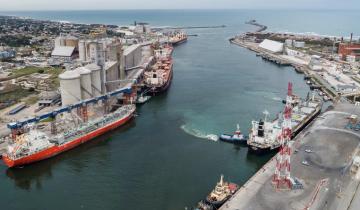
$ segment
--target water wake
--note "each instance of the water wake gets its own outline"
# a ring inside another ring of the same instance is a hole
[[[187,127],[186,125],[182,125],[181,128],[184,132],[190,135],[194,136],[198,138],[206,139],[214,141],[216,141],[220,138],[217,135],[213,134],[208,134],[204,132],[197,129]]]
[[[273,97],[272,100],[277,101],[282,101],[282,98],[278,97]]]

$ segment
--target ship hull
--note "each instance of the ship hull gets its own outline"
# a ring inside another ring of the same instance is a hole
[[[220,134],[219,140],[220,140],[224,142],[235,144],[244,144],[244,146],[247,142],[246,138],[241,138],[243,139],[238,138],[234,138],[233,135],[226,134],[222,134],[221,136]]]
[[[212,201],[207,198],[206,201],[206,203],[210,205],[216,209],[220,208],[231,196],[226,197],[224,200],[218,201]]]
[[[270,148],[270,147],[263,148],[255,146],[249,145],[248,147],[248,151],[251,153],[260,155],[262,154],[266,154],[275,153],[279,151],[279,147]]]
[[[91,132],[78,138],[59,146],[56,145],[48,148],[37,153],[24,157],[14,160],[10,158],[5,154],[3,158],[4,163],[10,168],[14,167],[27,165],[36,162],[47,159],[74,148],[99,136],[111,130],[115,129],[124,124],[128,122],[133,116],[133,112],[127,116],[120,119],[105,126]]]
[[[179,45],[183,43],[187,42],[187,38],[184,39],[183,39],[176,41],[172,42],[172,45],[175,46]]]

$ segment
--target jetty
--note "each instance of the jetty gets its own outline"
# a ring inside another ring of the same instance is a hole
[[[255,20],[251,20],[244,23],[247,23],[245,24],[253,25],[258,27],[259,28],[254,31],[256,32],[261,32],[266,30],[267,28],[268,27],[259,23]]]
[[[265,209],[314,209],[357,209],[360,207],[357,201],[360,197],[358,189],[360,182],[360,170],[358,170],[360,163],[360,130],[354,127],[360,123],[357,116],[360,116],[360,107],[352,104],[342,103],[331,108],[320,116],[297,136],[291,143],[292,154],[291,155],[291,177],[298,180],[302,188],[282,189],[276,189],[272,181],[275,170],[276,159],[279,154],[274,157],[266,164],[240,188],[238,192],[223,205],[220,209],[225,210],[233,209],[244,210],[254,209],[258,210]]]
[[[170,26],[160,27],[155,27],[151,29],[154,29],[155,31],[166,30],[176,30],[193,29],[207,29],[214,28],[212,29],[220,28],[224,28],[227,26],[225,25],[215,25],[213,26],[184,26],[174,27]]]

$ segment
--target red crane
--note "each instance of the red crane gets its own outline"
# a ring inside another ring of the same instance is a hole
[[[291,167],[290,166],[290,161],[291,149],[289,143],[291,139],[292,135],[292,128],[291,124],[292,106],[293,101],[292,88],[292,83],[288,82],[288,91],[286,99],[286,104],[283,113],[283,120],[282,124],[281,135],[278,137],[280,142],[280,151],[276,158],[276,163],[275,172],[273,176],[273,183],[277,189],[291,189],[292,184],[291,180],[290,171]]]

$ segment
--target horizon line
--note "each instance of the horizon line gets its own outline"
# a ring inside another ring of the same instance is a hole
[[[303,10],[314,11],[318,10],[337,11],[356,11],[360,10],[360,8],[294,8],[290,7],[292,8],[149,8],[137,9],[133,8],[123,9],[110,9],[112,8],[104,9],[35,9],[15,10],[11,9],[7,10],[0,10],[0,12],[37,12],[42,11],[40,12],[47,11],[136,11],[167,10],[205,10],[257,10]]]

